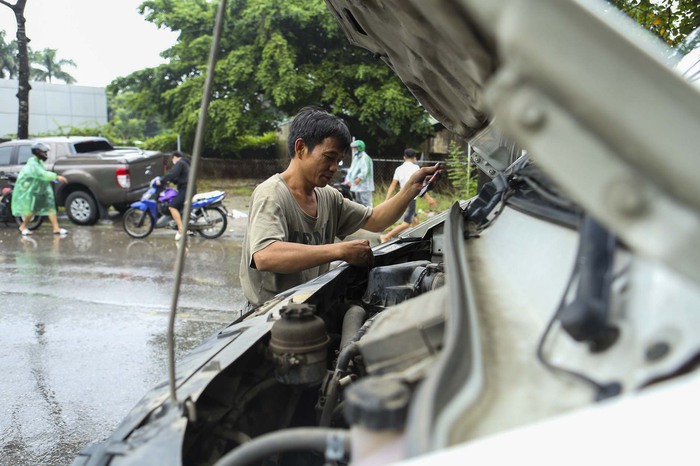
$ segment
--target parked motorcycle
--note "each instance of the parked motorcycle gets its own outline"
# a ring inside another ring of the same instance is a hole
[[[135,238],[143,238],[147,236],[156,228],[168,228],[177,229],[176,223],[170,215],[168,209],[170,202],[177,194],[177,190],[157,184],[161,178],[157,177],[152,180],[149,188],[140,201],[132,203],[130,208],[123,214],[123,226],[126,233]],[[205,238],[210,239],[218,238],[226,231],[228,211],[222,203],[226,195],[225,191],[213,191],[194,195],[192,202],[192,210],[187,227],[188,231],[196,232]]]
[[[10,185],[10,186],[2,188],[0,196],[0,221],[5,223],[14,222],[18,225],[22,225],[23,217],[12,215],[11,206],[12,192],[17,178],[17,174],[0,172],[0,179]],[[44,218],[40,216],[34,216],[27,226],[28,230],[36,230],[43,222]]]
[[[331,186],[340,192],[343,197],[350,200],[355,200],[355,194],[351,191],[349,186],[345,183],[345,177],[347,176],[348,168],[340,167],[337,174],[340,178],[340,180],[336,180],[331,183]],[[342,161],[338,164],[342,166],[343,162]]]

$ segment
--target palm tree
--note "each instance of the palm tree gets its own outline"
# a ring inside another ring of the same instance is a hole
[[[5,42],[5,31],[0,31],[0,78],[7,78],[11,79],[15,78],[18,74],[17,49],[17,44],[15,39],[8,43]]]
[[[39,65],[39,67],[33,67],[31,71],[31,76],[35,81],[52,82],[52,79],[57,79],[63,81],[67,84],[72,84],[76,82],[75,78],[68,73],[62,70],[63,67],[68,66],[76,67],[75,61],[68,59],[57,59],[56,55],[57,49],[46,48],[42,51],[32,52],[32,63]]]

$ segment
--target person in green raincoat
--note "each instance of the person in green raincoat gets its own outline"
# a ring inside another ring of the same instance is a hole
[[[63,236],[69,232],[59,226],[57,219],[53,188],[50,184],[57,180],[63,183],[67,181],[65,177],[56,174],[45,169],[43,163],[47,158],[49,147],[41,141],[33,145],[31,150],[33,155],[22,169],[19,174],[12,193],[12,215],[23,217],[23,221],[19,228],[20,232],[24,237],[33,233],[27,228],[29,222],[34,215],[48,216],[55,234]]]

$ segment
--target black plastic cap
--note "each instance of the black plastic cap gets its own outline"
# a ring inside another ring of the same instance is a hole
[[[345,403],[344,412],[346,420],[350,425],[357,425],[372,430],[401,430],[405,424],[408,405],[410,398],[410,391],[406,385],[397,380],[383,379],[376,377],[369,377],[352,384],[345,392]]]

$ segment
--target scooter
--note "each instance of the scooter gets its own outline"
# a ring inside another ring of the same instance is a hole
[[[126,233],[135,238],[143,238],[147,236],[156,228],[171,228],[176,230],[177,226],[169,213],[170,202],[178,194],[175,189],[163,186],[160,182],[160,177],[156,177],[151,182],[148,190],[139,201],[132,203],[130,208],[123,214],[123,226]],[[195,195],[192,200],[192,209],[187,226],[188,231],[195,232],[208,239],[216,239],[226,231],[228,211],[222,202],[226,195],[225,191],[212,191]]]
[[[11,186],[2,188],[0,196],[0,221],[5,223],[14,222],[18,225],[22,225],[23,217],[12,215],[11,204],[13,189],[17,178],[17,174],[0,172],[0,181],[4,181]],[[27,226],[28,230],[35,230],[43,223],[44,217],[40,216],[34,216]]]
[[[339,168],[338,172],[341,177],[340,181],[335,181],[331,183],[331,186],[340,192],[343,197],[350,200],[355,200],[355,194],[351,191],[349,186],[345,183],[345,178],[349,169],[344,167]],[[342,161],[338,164],[342,166]]]

